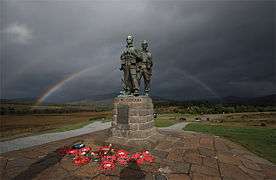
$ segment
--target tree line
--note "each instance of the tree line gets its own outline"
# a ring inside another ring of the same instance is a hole
[[[172,112],[176,113],[191,114],[214,114],[231,113],[252,112],[265,112],[276,111],[276,106],[272,105],[263,105],[235,104],[219,103],[199,102],[190,102],[186,103],[172,102],[154,102],[155,108],[158,113],[172,113]]]

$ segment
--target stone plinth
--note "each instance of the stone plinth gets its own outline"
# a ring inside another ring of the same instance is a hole
[[[137,96],[139,97],[131,96],[123,96],[121,97],[116,97],[113,102],[113,119],[111,131],[113,137],[132,139],[142,140],[148,138],[157,132],[154,126],[153,107],[152,99],[147,96]]]

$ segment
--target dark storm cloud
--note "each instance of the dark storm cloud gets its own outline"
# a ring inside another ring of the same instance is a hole
[[[139,2],[117,1],[108,2],[94,1],[83,1],[79,2],[65,1],[10,1],[5,3],[6,13],[1,19],[1,37],[6,40],[1,50],[3,54],[1,60],[3,79],[2,97],[7,98],[30,97],[39,97],[51,87],[74,74],[81,72],[76,77],[72,78],[51,94],[46,100],[60,99],[65,100],[81,99],[98,95],[118,92],[120,88],[119,56],[124,46],[126,36],[130,33],[134,35],[136,46],[140,45],[141,40],[148,39],[154,59],[154,72],[152,84],[153,95],[169,98],[186,99],[191,99],[214,97],[222,97],[230,95],[243,96],[256,96],[276,93],[275,81],[273,11],[274,1],[269,2],[253,1],[248,2],[228,1],[143,1]]]

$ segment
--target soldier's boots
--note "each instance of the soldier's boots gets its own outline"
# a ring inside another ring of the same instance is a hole
[[[135,96],[139,96],[139,91],[137,90],[135,90],[133,94]]]
[[[149,92],[150,90],[151,89],[147,88],[145,90],[145,96],[149,96]]]

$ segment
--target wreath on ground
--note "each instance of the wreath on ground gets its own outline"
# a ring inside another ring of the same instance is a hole
[[[131,153],[123,149],[119,149],[113,148],[112,144],[110,144],[106,146],[99,146],[94,149],[88,146],[85,146],[85,144],[81,143],[74,145],[70,147],[67,147],[67,146],[57,149],[57,153],[61,156],[63,156],[68,155],[72,157],[72,161],[75,165],[80,166],[87,164],[91,162],[97,162],[98,164],[98,168],[99,170],[105,172],[103,173],[108,173],[108,171],[113,171],[116,167],[120,166],[121,167],[125,167],[132,163],[134,163],[138,166],[140,166],[144,164],[149,164],[153,163],[155,159],[153,155],[147,150],[144,150],[140,152]]]

